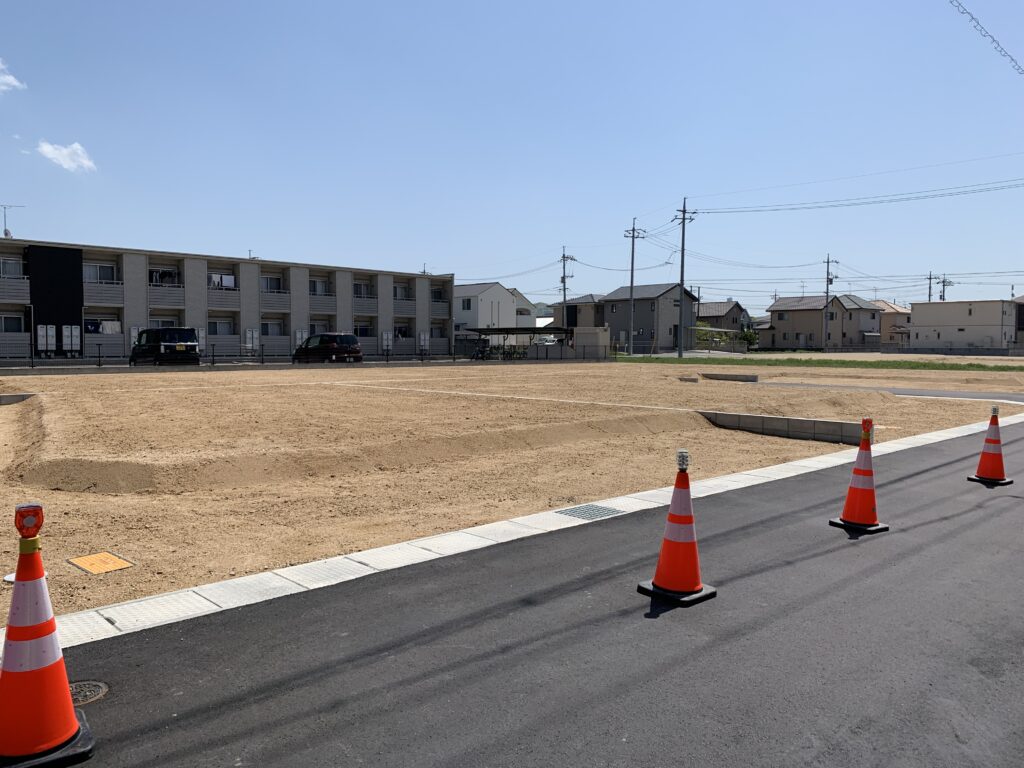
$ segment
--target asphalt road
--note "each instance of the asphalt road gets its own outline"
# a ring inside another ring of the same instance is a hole
[[[760,386],[807,388],[842,389],[850,389],[887,392],[898,395],[936,397],[960,399],[1001,400],[1008,400],[1024,403],[1024,393],[1014,392],[968,391],[889,387],[862,385],[845,385],[817,384],[782,382],[761,382]]]
[[[634,587],[653,574],[665,510],[652,510],[417,565],[310,592],[67,650],[72,679],[105,681],[111,693],[85,708],[99,740],[94,764],[105,766],[555,766],[572,768],[676,766],[1021,766],[1024,745],[1024,425],[1003,429],[1007,465],[1019,484],[992,491],[969,482],[983,438],[982,434],[876,458],[880,515],[893,532],[854,540],[826,523],[841,510],[851,468],[847,466],[696,500],[704,580],[720,588],[717,600],[660,613]],[[666,456],[666,484],[672,480],[672,456]]]

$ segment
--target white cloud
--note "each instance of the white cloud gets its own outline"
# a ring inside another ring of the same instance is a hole
[[[6,65],[2,59],[0,59],[0,94],[12,90],[23,90],[28,87],[20,81],[12,74],[8,70]]]
[[[30,155],[31,153],[30,151],[23,149],[21,149],[20,152],[25,155]]]
[[[96,166],[80,143],[76,142],[66,146],[52,144],[44,140],[40,140],[37,146],[37,151],[43,156],[65,169],[73,172],[81,170],[92,171],[96,170]]]

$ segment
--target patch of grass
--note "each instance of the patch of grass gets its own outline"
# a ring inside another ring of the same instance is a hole
[[[973,362],[961,363],[893,359],[875,360],[849,360],[829,358],[772,358],[760,359],[748,357],[743,358],[719,357],[698,358],[654,357],[639,357],[617,356],[618,362],[666,364],[694,366],[744,366],[866,369],[927,370],[950,371],[975,371],[1024,372],[1024,365],[998,365]]]

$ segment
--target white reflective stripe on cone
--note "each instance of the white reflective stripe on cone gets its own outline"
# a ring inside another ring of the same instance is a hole
[[[689,489],[684,489],[674,488],[670,503],[669,514],[687,515],[691,513],[692,505],[691,495]],[[679,511],[679,507],[683,507],[683,511]]]
[[[990,425],[990,426],[986,435],[987,439],[999,440],[1000,436],[999,425]]]
[[[8,625],[21,627],[37,625],[53,618],[53,613],[45,577],[33,580],[15,582],[11,604]]]
[[[860,450],[857,455],[854,467],[858,469],[867,470],[872,470],[871,457],[871,452],[864,450]]]
[[[850,486],[851,488],[866,489],[874,489],[873,476],[867,476],[854,474],[851,479]]]
[[[1001,454],[1001,445],[997,444],[990,444],[986,443],[983,448],[983,453]]]
[[[664,536],[666,540],[683,543],[691,543],[696,541],[695,529],[693,523],[685,524],[670,522],[666,522],[666,526]]]
[[[56,631],[50,634],[33,640],[18,641],[7,640],[4,644],[4,652],[2,662],[2,672],[31,672],[49,666],[62,658],[62,653]]]

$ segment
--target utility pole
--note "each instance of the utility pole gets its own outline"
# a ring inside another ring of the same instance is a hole
[[[684,197],[684,201],[682,209],[677,210],[678,216],[676,217],[681,223],[680,268],[680,298],[677,337],[678,357],[682,359],[685,346],[686,327],[685,316],[685,300],[686,296],[685,285],[685,246],[686,224],[694,220],[692,213],[687,211],[687,198]],[[699,316],[695,308],[694,325],[696,325]]]
[[[829,288],[832,283],[838,276],[831,272],[831,264],[839,264],[838,260],[831,260],[830,256],[827,252],[827,257],[824,263],[826,263],[825,303],[824,312],[824,326],[823,349],[827,351],[828,336],[829,328]]]
[[[636,229],[636,218],[634,217],[631,229],[625,231],[624,236],[630,238],[631,242],[631,257],[630,276],[629,299],[629,327],[628,354],[632,356],[634,348],[634,319],[635,315],[634,292],[635,246],[636,239],[643,239],[646,235],[646,231],[641,229]]]
[[[928,302],[930,303],[932,300],[932,288],[933,278],[932,273],[933,272],[929,271],[928,282]]]
[[[563,245],[561,258],[562,264],[562,274],[561,281],[563,297],[562,310],[562,326],[567,328],[567,279],[572,276],[567,274],[567,261],[575,261],[575,257],[566,254],[566,247]]]
[[[13,208],[24,208],[24,205],[4,204],[0,204],[0,206],[3,210],[3,237],[11,240],[12,236],[7,226],[7,210]]]
[[[953,281],[948,280],[944,273],[940,282],[939,281],[940,289],[940,301],[946,301],[946,288],[955,284]]]

